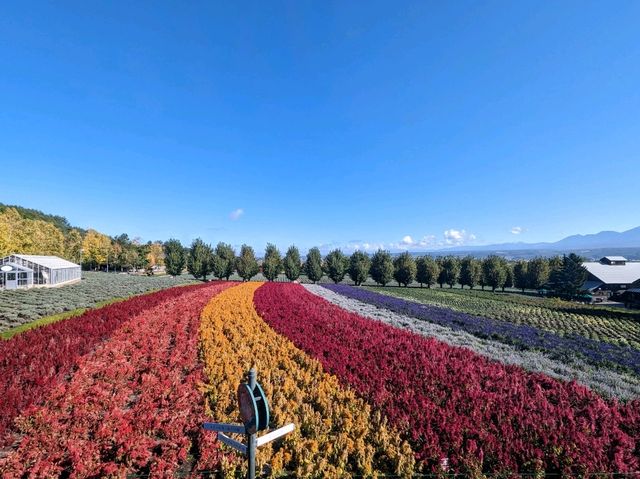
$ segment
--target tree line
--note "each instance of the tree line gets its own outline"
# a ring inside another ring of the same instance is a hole
[[[82,265],[84,269],[129,271],[134,270],[144,270],[151,275],[155,268],[164,264],[163,242],[158,241],[144,243],[136,239],[130,239],[127,234],[111,237],[92,229],[87,230],[72,227],[64,217],[50,215],[34,210],[0,204],[0,257],[15,253],[19,254],[48,255],[58,256]]]
[[[395,281],[400,286],[407,286],[415,282],[430,288],[437,284],[442,288],[446,285],[450,288],[458,284],[462,287],[499,289],[512,288],[539,290],[544,288],[563,296],[576,297],[587,276],[582,258],[574,254],[549,258],[538,257],[528,261],[509,262],[505,258],[493,255],[481,260],[470,256],[460,258],[450,255],[439,257],[424,255],[416,258],[407,252],[392,257],[389,251],[379,250],[370,256],[362,251],[356,251],[347,257],[340,249],[334,249],[323,258],[318,247],[310,248],[304,262],[297,247],[290,246],[283,257],[276,245],[268,244],[260,267],[253,248],[243,244],[237,257],[231,245],[220,242],[215,248],[199,239],[194,240],[189,248],[184,248],[178,240],[172,239],[164,244],[164,255],[167,274],[179,275],[185,269],[196,278],[206,280],[207,276],[228,280],[236,272],[244,282],[261,272],[268,281],[274,281],[282,272],[289,281],[297,281],[303,273],[312,282],[319,282],[325,276],[338,284],[348,276],[358,287],[370,278],[379,285],[384,286]]]

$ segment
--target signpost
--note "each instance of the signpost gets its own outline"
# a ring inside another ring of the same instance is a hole
[[[248,462],[248,479],[255,479],[255,461],[257,448],[289,433],[295,429],[295,425],[291,423],[257,438],[257,432],[268,429],[270,416],[268,400],[262,388],[256,379],[257,371],[253,368],[247,373],[247,382],[241,383],[238,388],[238,404],[243,424],[206,423],[202,424],[204,429],[218,432],[218,439],[225,444],[246,455]],[[225,433],[242,434],[246,435],[246,445],[226,435]]]

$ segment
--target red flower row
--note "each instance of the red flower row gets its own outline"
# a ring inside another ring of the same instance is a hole
[[[15,418],[24,408],[41,402],[60,379],[68,378],[73,372],[79,358],[95,349],[96,345],[108,338],[116,328],[153,306],[188,293],[204,285],[186,287],[179,287],[135,297],[128,300],[88,311],[81,315],[19,334],[9,340],[0,343],[0,447],[11,441],[10,429]]]
[[[624,406],[607,402],[586,388],[574,383],[564,383],[540,374],[529,373],[519,368],[493,362],[466,349],[452,346],[349,313],[293,284],[268,283],[256,291],[254,298],[257,311],[270,326],[293,341],[295,345],[320,361],[327,370],[352,387],[375,407],[382,411],[394,426],[404,434],[427,469],[437,471],[446,463],[453,471],[469,473],[518,473],[543,471],[548,473],[627,472],[637,471],[640,466],[637,447],[640,421],[640,405],[637,401]]]
[[[190,288],[177,295],[167,294],[158,298],[157,303],[120,328],[92,354],[84,357],[77,364],[78,369],[70,381],[59,383],[49,394],[49,398],[44,405],[30,408],[16,420],[21,439],[15,449],[0,462],[1,477],[21,477],[27,472],[33,477],[58,477],[71,471],[71,477],[102,477],[108,475],[121,476],[133,472],[143,472],[155,477],[171,477],[187,460],[189,452],[198,454],[200,468],[216,466],[220,455],[210,434],[208,439],[201,431],[201,424],[204,419],[204,401],[197,384],[203,381],[202,370],[198,360],[198,329],[200,312],[212,296],[230,285],[219,283],[198,288]]]

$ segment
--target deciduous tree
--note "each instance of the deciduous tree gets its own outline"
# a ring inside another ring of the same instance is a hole
[[[414,281],[416,274],[416,262],[409,252],[405,251],[399,255],[393,260],[394,270],[394,279],[398,282],[398,286],[402,285],[406,287]]]
[[[247,281],[259,273],[259,267],[253,248],[243,243],[239,255],[236,259],[236,269],[238,274],[242,279],[243,281]]]
[[[280,252],[277,247],[273,244],[269,243],[266,247],[265,253],[262,265],[262,272],[265,277],[268,281],[272,281],[276,279],[280,273],[282,269],[282,261]]]
[[[417,259],[416,264],[416,279],[422,287],[423,284],[427,284],[428,288],[431,288],[431,285],[436,284],[440,272],[440,268],[436,260],[429,256],[424,256]]]
[[[340,249],[334,249],[326,257],[324,263],[324,268],[327,275],[336,284],[342,281],[346,274],[348,266],[348,258],[344,255]]]
[[[197,279],[201,278],[206,282],[206,276],[211,273],[212,269],[213,250],[209,244],[205,244],[200,238],[198,238],[192,242],[187,260],[187,271]]]
[[[213,263],[212,267],[214,276],[221,280],[223,278],[229,280],[235,269],[235,252],[231,246],[231,245],[221,242],[219,242],[216,247],[213,258]]]
[[[178,239],[169,239],[164,245],[164,251],[166,271],[168,275],[176,276],[181,275],[186,263],[183,246]]]
[[[356,286],[359,286],[367,280],[371,266],[371,261],[368,255],[361,251],[355,251],[351,256],[349,260],[349,267],[348,272],[351,279],[354,282]]]
[[[299,251],[297,247],[292,245],[288,249],[285,255],[283,262],[283,266],[285,275],[289,281],[296,281],[299,277],[301,273],[301,260]]]
[[[472,289],[479,283],[482,272],[480,262],[470,255],[463,258],[460,262],[460,267],[459,282],[462,288],[466,285]]]
[[[514,280],[513,282],[515,287],[521,289],[522,293],[527,288],[529,283],[528,274],[528,264],[525,260],[521,260],[516,262],[513,268],[513,272]]]
[[[371,265],[370,274],[373,280],[378,284],[384,286],[393,280],[394,267],[390,253],[387,251],[379,249],[371,258]]]
[[[314,247],[309,250],[306,257],[305,266],[305,272],[309,280],[315,283],[321,280],[322,276],[323,276],[322,259],[320,251],[317,247]]]

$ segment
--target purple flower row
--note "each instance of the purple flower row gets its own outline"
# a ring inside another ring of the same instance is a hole
[[[428,305],[406,300],[343,284],[323,284],[323,286],[339,294],[382,308],[461,331],[467,332],[482,338],[493,339],[522,348],[542,350],[550,353],[553,358],[568,358],[578,355],[595,364],[601,364],[624,368],[640,375],[640,350],[597,341],[573,334],[562,336],[527,325],[518,324],[472,315],[442,307]]]

